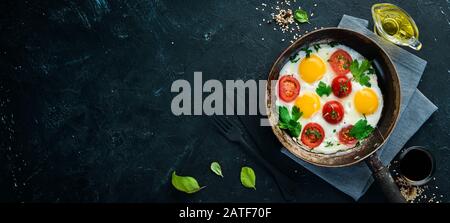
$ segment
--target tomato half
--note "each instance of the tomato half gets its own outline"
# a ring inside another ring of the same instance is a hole
[[[328,102],[324,104],[322,111],[322,115],[325,120],[329,123],[332,124],[336,124],[340,122],[343,119],[344,115],[344,109],[341,103],[333,100],[334,101],[328,101]]]
[[[279,96],[283,101],[287,102],[291,102],[296,99],[300,91],[300,84],[296,78],[295,78],[291,75],[285,75],[280,78],[278,87],[279,89]]]
[[[339,75],[334,78],[332,82],[332,88],[333,94],[337,97],[342,98],[347,96],[351,93],[352,89],[352,85],[350,79],[348,78],[344,75]]]
[[[312,149],[320,145],[323,141],[325,137],[325,134],[323,128],[317,123],[311,122],[306,125],[303,130],[301,137],[301,141],[307,146]]]
[[[350,66],[352,62],[352,58],[345,50],[339,49],[338,50],[334,52],[328,60],[334,72],[338,75],[343,75],[347,74],[350,70]]]
[[[343,128],[339,131],[338,136],[339,140],[341,144],[349,145],[353,145],[357,143],[358,140],[355,138],[349,135],[350,130],[353,128],[353,125],[349,125],[349,126]]]

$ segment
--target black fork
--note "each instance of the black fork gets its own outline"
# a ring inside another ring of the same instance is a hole
[[[293,182],[284,175],[263,158],[257,150],[249,145],[244,137],[243,130],[235,123],[231,121],[226,118],[220,118],[214,115],[214,123],[218,130],[229,140],[236,143],[239,143],[245,147],[246,147],[246,152],[254,157],[258,161],[267,169],[274,179],[283,197],[286,201],[290,201],[294,200],[292,188]]]

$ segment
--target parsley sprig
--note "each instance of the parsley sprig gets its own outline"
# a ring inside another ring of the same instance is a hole
[[[298,53],[295,53],[295,54],[289,57],[289,59],[291,63],[295,63],[300,60],[300,57],[298,57]]]
[[[371,65],[371,62],[367,60],[363,60],[360,65],[357,59],[353,60],[353,61],[350,66],[350,70],[353,76],[354,80],[355,80],[359,83],[364,86],[371,87],[371,85],[369,81],[370,79],[369,74],[374,74],[374,70]]]
[[[372,132],[374,131],[374,127],[373,127],[370,125],[368,123],[366,119],[360,119],[360,120],[355,123],[355,124],[351,129],[349,133],[350,136],[354,137],[359,140],[365,139],[365,138],[369,137]]]
[[[293,137],[297,137],[301,134],[300,133],[302,127],[300,123],[298,121],[300,117],[304,114],[300,111],[298,107],[294,106],[292,109],[291,114],[289,113],[288,108],[284,106],[280,106],[279,109],[279,121],[278,125],[280,129],[283,129],[288,130],[289,134]]]
[[[321,47],[320,44],[316,44],[312,46],[314,47],[312,48],[314,48],[317,53]]]
[[[328,96],[330,95],[332,91],[331,86],[330,86],[325,83],[321,81],[320,81],[317,88],[316,89],[316,93],[320,96],[326,95]]]
[[[312,50],[309,49],[309,47],[305,47],[303,48],[299,51],[304,51],[306,54],[306,58],[309,58],[311,53],[312,53]]]
[[[334,47],[341,44],[338,43],[340,42],[334,41],[332,41],[327,44],[331,47]]]

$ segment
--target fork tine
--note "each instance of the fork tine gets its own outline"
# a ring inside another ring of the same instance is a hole
[[[233,123],[227,118],[225,117],[221,119],[222,123],[224,124],[227,129],[231,129],[233,127]]]
[[[213,116],[213,121],[214,125],[218,128],[219,131],[223,133],[226,133],[226,130],[224,126],[222,125],[220,119],[215,116]]]
[[[218,123],[222,126],[225,131],[227,132],[229,131],[231,127],[227,122],[225,119],[226,118],[220,118],[218,117],[217,119]]]

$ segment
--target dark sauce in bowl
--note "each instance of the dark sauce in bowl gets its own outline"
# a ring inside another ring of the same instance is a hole
[[[409,180],[412,185],[422,185],[428,182],[430,179],[434,169],[434,163],[433,158],[430,153],[421,147],[411,147],[404,151],[400,158],[400,172],[402,176]]]

